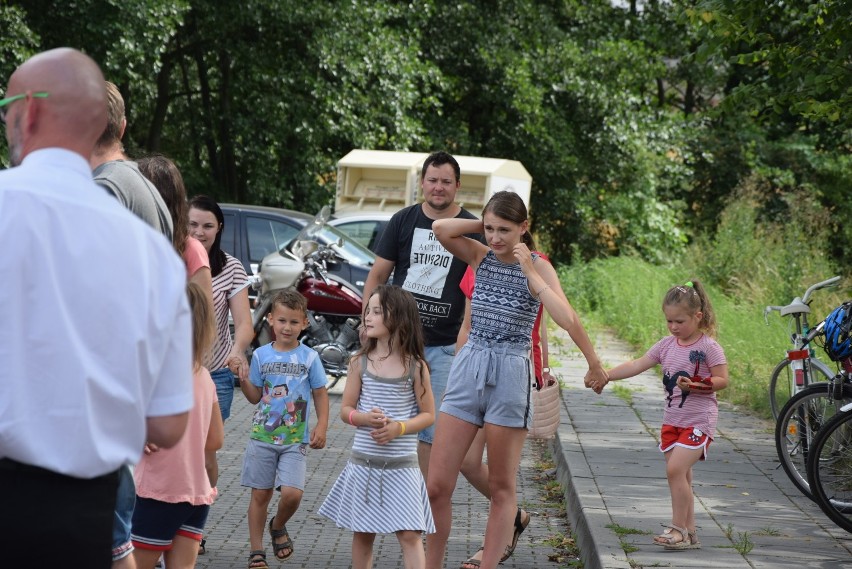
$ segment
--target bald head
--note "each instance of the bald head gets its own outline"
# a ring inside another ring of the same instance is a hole
[[[38,54],[25,62],[10,77],[6,96],[44,91],[48,93],[48,98],[30,98],[15,103],[7,112],[7,136],[12,151],[17,148],[19,161],[32,151],[43,148],[56,147],[63,148],[76,152],[88,160],[98,138],[105,128],[107,115],[105,82],[99,67],[91,58],[76,50],[68,48],[59,48]]]

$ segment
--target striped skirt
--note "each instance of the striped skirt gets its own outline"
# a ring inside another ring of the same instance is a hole
[[[400,457],[380,457],[354,452],[352,456],[319,509],[318,513],[334,521],[337,526],[356,532],[388,534],[403,530],[435,533],[435,528],[424,480],[418,465],[416,454]]]

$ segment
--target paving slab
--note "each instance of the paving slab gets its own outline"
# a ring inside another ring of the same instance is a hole
[[[660,376],[653,370],[621,382],[617,391],[610,386],[600,396],[582,386],[586,367],[567,334],[557,329],[550,350],[550,360],[566,386],[562,391],[564,418],[552,447],[559,463],[558,473],[569,507],[569,514],[586,569],[613,569],[653,567],[784,569],[791,567],[852,568],[852,536],[836,527],[809,499],[799,493],[778,466],[773,424],[722,401],[716,439],[710,448],[708,460],[700,462],[693,468],[696,517],[703,549],[673,552],[652,544],[652,539],[671,518],[670,500],[663,458],[657,448],[664,398]],[[630,346],[605,331],[593,334],[599,355],[608,366],[635,358]]]
[[[354,430],[340,421],[340,398],[344,381],[330,392],[331,418],[326,449],[308,451],[306,486],[300,509],[288,525],[295,547],[294,555],[282,564],[274,560],[268,536],[263,536],[270,567],[295,568],[342,569],[351,567],[351,532],[340,529],[316,512],[342,470],[351,452]],[[224,448],[218,454],[220,466],[219,497],[211,509],[206,528],[207,554],[199,557],[196,567],[203,569],[229,569],[246,567],[249,548],[246,515],[251,491],[239,485],[239,477],[253,408],[238,391],[235,395],[231,418],[226,422],[226,438]],[[547,558],[555,551],[548,544],[548,538],[569,531],[564,519],[543,516],[534,508],[540,501],[540,488],[535,479],[539,476],[533,444],[529,442],[524,449],[518,479],[518,501],[532,510],[532,521],[519,542],[514,556],[500,566],[507,569],[536,569],[555,565]],[[480,546],[484,533],[489,504],[460,476],[454,498],[453,529],[448,544],[446,567],[456,568]],[[404,565],[396,536],[379,536],[375,539],[374,568],[398,568]],[[601,512],[605,512],[601,498],[597,494]],[[548,450],[548,445],[540,445],[542,450]],[[582,454],[578,443],[578,455]]]

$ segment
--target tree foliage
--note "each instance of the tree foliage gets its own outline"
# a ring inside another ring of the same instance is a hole
[[[531,207],[535,230],[557,261],[631,252],[656,260],[671,258],[698,232],[713,231],[734,189],[755,172],[776,184],[768,196],[812,188],[834,212],[849,212],[840,195],[852,176],[848,155],[848,137],[849,55],[844,26],[849,20],[850,0],[757,4],[722,0],[635,0],[618,4],[605,0],[467,0],[451,3],[434,0],[330,0],[323,2],[264,0],[224,3],[207,0],[80,0],[60,3],[32,0],[0,3],[0,62],[4,76],[35,51],[70,44],[94,56],[126,97],[129,125],[124,144],[132,156],[158,150],[176,159],[192,193],[210,193],[220,199],[285,206],[310,211],[333,199],[337,161],[353,148],[449,152],[520,160],[533,176]]]
[[[829,145],[848,145],[852,120],[848,112],[852,99],[852,45],[848,26],[852,18],[852,2],[845,0],[742,2],[734,0],[703,0],[687,13],[691,19],[703,28],[706,39],[701,56],[705,61],[715,61],[731,68],[731,80],[726,104],[730,107],[745,107],[769,127],[786,124],[822,135],[822,142]]]

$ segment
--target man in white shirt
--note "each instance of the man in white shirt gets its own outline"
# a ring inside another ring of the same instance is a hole
[[[88,159],[106,123],[106,94],[103,76],[94,61],[76,50],[61,48],[38,54],[19,67],[10,77],[5,99],[0,100],[0,119],[4,120],[13,168],[0,172],[0,240],[5,246],[0,258],[0,274],[4,275],[4,294],[0,296],[0,484],[0,542],[5,566],[27,566],[36,558],[60,546],[64,565],[106,569],[111,563],[112,526],[119,466],[137,462],[146,441],[168,448],[181,438],[192,403],[190,314],[185,291],[185,272],[169,241],[142,222],[92,181]]]

